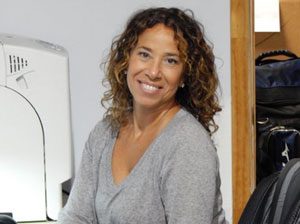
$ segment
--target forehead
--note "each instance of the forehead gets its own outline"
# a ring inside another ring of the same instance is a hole
[[[168,26],[165,25],[161,23],[159,23],[153,26],[154,27],[146,28],[142,33],[141,35],[140,33],[140,36],[145,33],[154,32],[166,32],[170,34],[170,35],[174,35],[174,30]]]
[[[158,24],[156,25],[147,29],[139,35],[137,45],[144,44],[163,45],[168,45],[169,47],[178,48],[178,42],[175,36],[175,33],[172,28],[168,27],[163,24]]]

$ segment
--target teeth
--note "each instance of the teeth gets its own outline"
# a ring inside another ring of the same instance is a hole
[[[144,89],[151,91],[157,90],[159,88],[154,86],[152,86],[144,83],[142,84]]]

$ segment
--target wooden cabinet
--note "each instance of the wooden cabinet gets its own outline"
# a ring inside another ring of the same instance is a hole
[[[255,54],[256,56],[263,52],[278,49],[286,49],[291,51],[299,56],[300,56],[300,46],[299,42],[300,38],[300,33],[299,29],[300,25],[300,0],[280,0],[280,32],[263,32],[255,33]]]

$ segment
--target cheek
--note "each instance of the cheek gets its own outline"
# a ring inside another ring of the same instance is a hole
[[[133,59],[131,57],[128,62],[128,67],[127,72],[129,73],[132,69],[133,64],[134,65]]]
[[[128,71],[126,76],[126,80],[129,92],[133,95],[134,95],[135,89],[136,88],[134,83],[136,82],[134,72],[133,70],[130,71],[128,67]]]
[[[175,73],[174,72],[169,75],[168,77],[168,81],[169,85],[170,85],[174,88],[177,88],[180,84],[182,79],[182,75],[183,76],[181,71],[179,71]]]
[[[131,91],[132,82],[132,78],[130,74],[129,69],[128,72],[126,76],[127,85],[130,91]]]
[[[130,90],[130,87],[133,81],[133,76],[135,73],[135,63],[133,59],[130,59],[129,61],[126,78],[127,82],[127,84]]]
[[[128,73],[133,74],[140,70],[141,68],[141,63],[135,56],[131,56],[128,63]]]

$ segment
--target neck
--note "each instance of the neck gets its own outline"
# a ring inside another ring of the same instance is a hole
[[[141,134],[142,133],[147,129],[151,129],[158,126],[164,126],[165,122],[166,124],[180,108],[180,106],[175,102],[173,102],[168,105],[164,105],[164,107],[157,108],[153,109],[143,108],[142,107],[134,106],[134,107],[132,115],[132,123],[134,131],[137,135]]]

